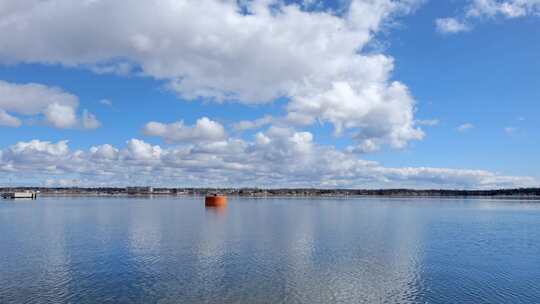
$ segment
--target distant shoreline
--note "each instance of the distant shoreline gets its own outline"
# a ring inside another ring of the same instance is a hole
[[[268,197],[377,197],[408,198],[422,197],[429,198],[488,198],[511,199],[540,199],[540,188],[529,188],[482,190],[455,190],[433,189],[424,190],[406,189],[326,189],[304,188],[261,189],[257,188],[155,188],[150,187],[104,188],[90,188],[70,187],[60,188],[38,187],[0,187],[0,193],[23,191],[36,191],[42,196],[57,196],[120,197],[175,196],[202,196],[212,193],[220,193],[232,196],[261,198]]]

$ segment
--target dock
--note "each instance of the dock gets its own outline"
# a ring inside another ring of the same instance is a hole
[[[2,196],[3,198],[8,199],[37,199],[37,192],[9,192],[7,193],[3,193]]]

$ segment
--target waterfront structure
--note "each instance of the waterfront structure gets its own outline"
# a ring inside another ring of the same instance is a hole
[[[5,193],[1,196],[4,198],[11,199],[37,199],[37,193],[35,192],[27,191],[25,192],[11,192]]]
[[[127,187],[126,190],[127,194],[133,195],[142,194],[152,194],[154,191],[153,187],[146,186],[144,187]]]

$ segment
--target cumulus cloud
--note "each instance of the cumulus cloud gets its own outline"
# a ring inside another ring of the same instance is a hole
[[[226,138],[226,133],[224,128],[220,123],[213,121],[206,117],[204,117],[197,120],[196,124],[192,126],[186,126],[183,121],[181,121],[169,124],[165,124],[157,122],[150,122],[143,128],[144,135],[161,137],[166,141],[170,143],[191,142],[202,142],[220,140]]]
[[[0,80],[0,105],[3,109],[12,111],[27,115],[31,115],[40,113],[47,107],[52,104],[65,105],[65,106],[76,107],[78,104],[78,98],[74,95],[67,93],[56,87],[49,87],[44,85],[32,83],[28,84],[18,84],[5,82]]]
[[[94,159],[98,159],[113,160],[117,158],[119,154],[119,150],[109,144],[103,144],[105,145],[91,147],[89,151],[90,153],[90,157]]]
[[[292,122],[313,123],[318,120],[333,124],[337,134],[350,134],[342,131],[350,129],[361,145],[370,140],[377,145],[389,144],[394,147],[403,147],[408,141],[422,139],[422,132],[414,123],[415,102],[404,84],[390,81],[393,68],[393,59],[383,54],[369,54],[362,52],[378,31],[399,14],[407,14],[418,6],[421,0],[351,0],[341,15],[325,11],[308,11],[305,6],[313,7],[318,1],[288,4],[278,1],[255,0],[251,1],[186,0],[142,1],[135,0],[115,1],[26,0],[23,5],[17,0],[5,0],[7,9],[0,10],[0,30],[7,35],[0,44],[0,62],[13,63],[24,62],[86,67],[98,73],[138,74],[164,81],[170,89],[187,99],[205,98],[219,102],[230,101],[252,104],[267,103],[283,96],[290,101],[287,118]]]
[[[424,132],[415,126],[414,113],[414,101],[410,95],[408,90],[402,83],[394,82],[388,86],[377,84],[355,88],[349,82],[334,82],[331,89],[325,92],[311,96],[299,97],[292,101],[288,108],[291,113],[296,113],[309,121],[316,119],[332,123],[335,127],[335,132],[338,136],[345,129],[354,129],[354,137],[362,146],[371,145],[375,151],[383,144],[387,143],[396,148],[403,148],[409,141],[423,139]],[[377,60],[387,61],[382,56]]]
[[[77,118],[73,107],[67,105],[63,105],[56,103],[54,103],[47,106],[44,111],[44,114],[48,122],[50,122],[54,127],[61,128],[69,128],[75,126],[77,122]]]
[[[18,118],[11,115],[5,111],[1,109],[0,110],[0,126],[9,127],[16,127],[14,128],[21,126],[22,123],[21,122]]]
[[[441,18],[436,20],[436,26],[438,31],[442,33],[457,33],[466,31],[470,30],[469,26],[463,22],[458,20],[455,18]]]
[[[159,160],[162,154],[162,149],[158,146],[153,146],[141,140],[136,139],[132,139],[127,142],[127,147],[122,153],[124,158],[130,160],[142,161],[155,160]]]
[[[1,167],[10,168],[10,170],[21,171],[33,171],[37,169],[42,172],[48,173],[59,170],[57,169],[65,165],[64,161],[68,161],[74,153],[70,152],[68,146],[67,141],[62,141],[55,143],[45,141],[33,140],[29,142],[20,142],[3,150],[1,154],[2,158]]]
[[[84,129],[87,129],[92,130],[101,127],[101,122],[97,119],[95,115],[88,112],[89,111],[85,109],[83,112],[82,119],[82,125]]]
[[[16,175],[19,181],[31,180],[52,181],[72,180],[85,181],[85,185],[114,185],[119,186],[138,183],[167,186],[217,186],[302,187],[333,187],[366,188],[410,187],[435,188],[485,188],[531,186],[538,182],[533,177],[507,176],[483,170],[467,170],[439,168],[387,168],[376,162],[361,160],[354,154],[315,144],[311,133],[280,127],[270,127],[267,131],[257,133],[252,141],[230,138],[209,143],[164,148],[136,139],[129,140],[124,148],[118,148],[107,144],[90,148],[86,151],[69,149],[67,141],[61,141],[56,143],[36,140],[28,142],[21,142],[0,151],[0,170],[4,179]]]
[[[455,18],[443,18],[437,20],[437,29],[442,32],[449,33],[455,33],[470,30],[471,28],[467,23],[478,19],[495,18],[500,17],[509,19],[527,16],[540,16],[540,0],[469,0],[469,2],[460,18],[467,21],[460,21]]]
[[[47,123],[56,128],[73,128],[79,126],[79,119],[76,113],[79,103],[78,97],[72,94],[68,93],[57,87],[51,87],[36,83],[22,84],[11,83],[0,80],[0,116],[3,117],[2,121],[9,121],[9,126],[21,126],[20,120],[6,113],[6,111],[28,116],[43,115]],[[83,119],[82,126],[86,126],[95,127],[95,123],[90,125],[86,124],[89,118],[97,121],[94,115],[85,112]]]

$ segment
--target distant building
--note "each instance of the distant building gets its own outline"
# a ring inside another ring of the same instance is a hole
[[[160,194],[165,195],[173,193],[173,190],[172,189],[164,188],[155,188],[157,189],[153,189],[153,194]]]
[[[145,186],[147,187],[128,187],[126,188],[126,192],[129,194],[152,194],[154,191],[153,187]]]

